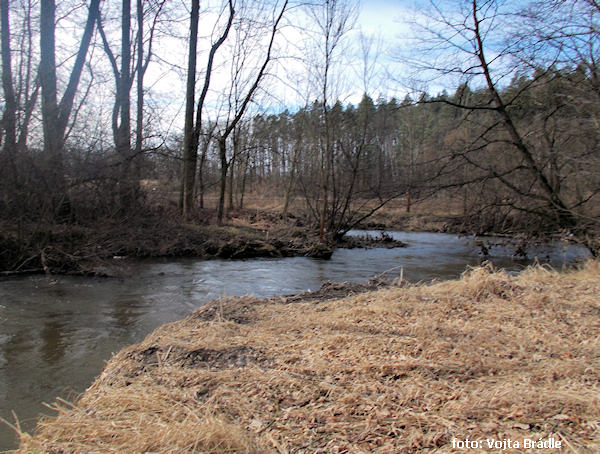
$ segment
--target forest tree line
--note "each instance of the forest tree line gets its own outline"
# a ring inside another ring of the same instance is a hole
[[[426,31],[413,51],[418,57],[405,59],[423,79],[433,74],[454,76],[455,88],[433,95],[415,88],[401,98],[376,96],[369,89],[372,67],[367,44],[352,65],[363,78],[363,98],[356,105],[342,101],[336,84],[347,69],[343,60],[356,18],[356,5],[342,0],[327,0],[298,4],[287,1],[224,1],[211,6],[212,15],[196,0],[175,3],[163,0],[67,1],[1,0],[2,86],[2,121],[0,151],[0,215],[4,226],[93,224],[103,219],[178,212],[183,220],[226,222],[227,212],[244,206],[246,196],[258,192],[282,199],[282,216],[293,209],[318,231],[322,241],[338,237],[393,199],[403,198],[409,211],[412,203],[439,194],[459,202],[461,229],[471,232],[562,232],[575,235],[597,253],[600,180],[600,77],[597,51],[599,6],[591,0],[532,2],[518,9],[510,2],[472,0],[461,3],[457,15],[438,11],[436,22],[416,24]],[[299,17],[310,50],[304,64],[303,106],[278,110],[260,108],[276,78],[276,60],[285,58],[284,29]],[[167,119],[146,77],[154,65],[160,65],[156,46],[168,36],[186,50],[184,63],[172,68],[185,83],[184,115]],[[511,22],[502,41],[495,36],[507,16]],[[182,124],[165,132],[159,126],[178,120]],[[62,43],[57,37],[78,43],[74,47]],[[209,206],[207,197],[218,200]]]

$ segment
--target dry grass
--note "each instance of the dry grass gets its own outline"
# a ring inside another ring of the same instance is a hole
[[[109,363],[104,372],[74,407],[58,403],[58,418],[41,422],[34,437],[23,435],[20,452],[91,453],[167,453],[182,452],[265,453],[269,452],[354,453],[452,452],[452,439],[538,439],[552,436],[563,443],[562,452],[600,452],[600,262],[595,261],[576,271],[561,273],[541,268],[529,269],[517,277],[485,268],[473,269],[460,280],[425,286],[392,287],[336,299],[311,300],[289,303],[282,299],[260,300],[245,298],[217,301],[181,321],[161,327],[140,344],[121,351]]]

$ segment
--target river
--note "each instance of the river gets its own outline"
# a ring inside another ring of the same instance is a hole
[[[337,249],[329,261],[302,257],[272,259],[224,260],[206,260],[190,259],[146,261],[123,264],[123,278],[97,278],[54,276],[32,276],[0,280],[0,417],[14,422],[12,411],[16,414],[23,429],[32,431],[39,414],[53,414],[43,403],[52,403],[58,395],[69,400],[86,389],[100,372],[111,355],[126,346],[140,341],[159,325],[182,318],[206,302],[217,297],[251,294],[261,297],[296,293],[300,291],[317,289],[326,281],[363,281],[389,270],[388,276],[397,276],[402,272],[405,279],[415,282],[458,277],[468,265],[478,265],[483,258],[480,247],[470,238],[447,234],[393,232],[393,237],[407,243],[409,247],[392,249]],[[559,267],[573,260],[587,255],[583,249],[572,246],[557,245],[536,248],[535,254],[539,260]],[[513,247],[497,245],[491,247],[489,259],[497,266],[517,270],[530,263],[534,257],[524,260],[513,260]],[[0,424],[0,451],[14,448],[17,444],[13,433],[7,426]]]

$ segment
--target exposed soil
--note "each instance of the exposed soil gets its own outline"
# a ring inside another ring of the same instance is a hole
[[[404,245],[384,235],[377,238],[358,238],[346,239],[338,244],[319,242],[317,233],[291,214],[284,218],[277,213],[253,210],[238,210],[230,219],[228,225],[220,226],[189,222],[183,224],[176,214],[163,212],[124,220],[107,220],[100,223],[86,224],[67,224],[14,226],[4,225],[0,232],[0,273],[5,275],[32,273],[90,274],[97,275],[110,274],[114,259],[128,258],[133,259],[164,257],[188,257],[238,259],[261,257],[278,257],[303,256],[327,259],[331,257],[335,247],[398,247]]]

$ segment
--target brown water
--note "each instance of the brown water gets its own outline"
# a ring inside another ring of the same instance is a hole
[[[86,389],[100,372],[111,355],[126,346],[140,341],[159,325],[182,318],[206,302],[217,297],[250,294],[265,296],[289,294],[309,289],[317,289],[326,281],[363,281],[388,270],[390,276],[399,275],[402,268],[404,278],[413,281],[456,278],[463,272],[466,266],[479,264],[482,259],[480,249],[472,239],[445,234],[425,233],[394,233],[395,237],[410,244],[407,248],[337,250],[329,261],[307,258],[257,259],[236,261],[218,260],[176,260],[144,262],[126,265],[124,278],[98,278],[33,276],[0,280],[0,416],[14,423],[13,410],[25,430],[32,431],[39,414],[53,414],[42,403],[53,403],[57,396],[71,399]],[[536,249],[535,254],[541,260],[559,266],[587,253],[579,248],[558,245]],[[518,270],[533,260],[516,261],[511,257],[514,247],[495,246],[490,249],[490,259],[498,266]],[[16,441],[12,431],[6,426],[0,424],[0,451],[15,448]]]

